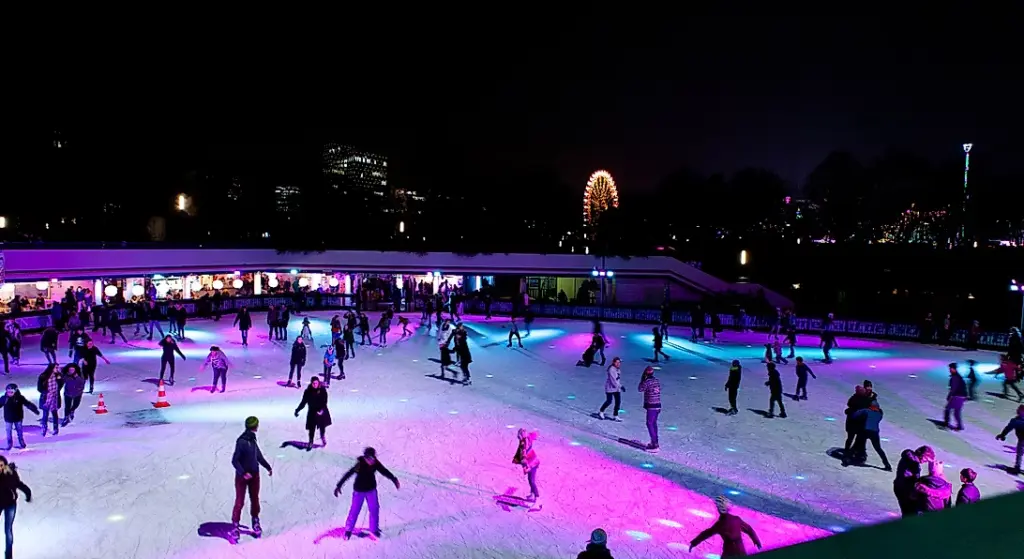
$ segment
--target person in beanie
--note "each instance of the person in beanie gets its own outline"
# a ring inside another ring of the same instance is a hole
[[[741,535],[746,534],[760,551],[762,545],[755,531],[747,523],[737,516],[730,513],[731,504],[727,498],[720,496],[715,501],[719,516],[718,520],[710,527],[699,534],[690,542],[690,553],[697,546],[714,535],[720,536],[723,540],[721,558],[740,557],[747,555]]]
[[[22,423],[24,419],[24,410],[26,407],[39,416],[39,409],[33,403],[23,396],[19,389],[17,384],[11,383],[6,386],[6,390],[4,395],[0,397],[0,405],[3,409],[4,419],[6,426],[7,443],[6,450],[10,451],[13,446],[12,429],[17,432],[19,447],[23,449],[27,447],[24,440]]]
[[[605,419],[604,412],[614,400],[613,420],[620,421],[619,413],[621,406],[621,392],[625,390],[621,383],[621,359],[615,356],[607,370],[607,375],[605,385],[606,398],[598,413],[601,420]]]
[[[1015,432],[1017,439],[1015,464],[1011,472],[1017,475],[1021,474],[1022,458],[1024,455],[1024,405],[1020,405],[1017,410],[1017,416],[1009,421],[1006,426],[1000,434],[996,436],[997,440],[1004,441],[1011,430]]]
[[[774,363],[767,363],[768,380],[764,384],[770,388],[770,403],[767,418],[774,418],[774,407],[777,402],[780,409],[780,418],[786,418],[787,416],[782,398],[783,394],[783,388],[780,374],[777,369]]]
[[[646,411],[646,422],[651,441],[647,446],[647,450],[653,453],[657,453],[660,449],[658,435],[658,418],[661,411],[660,384],[660,380],[655,377],[653,367],[649,366],[644,369],[641,380],[639,384],[638,391],[643,393],[644,407]]]
[[[345,482],[354,475],[352,501],[345,527],[344,539],[350,539],[364,502],[366,502],[369,510],[369,527],[374,536],[379,538],[381,534],[379,526],[379,503],[377,489],[376,473],[379,472],[394,483],[396,489],[400,489],[400,482],[392,473],[377,460],[375,448],[367,447],[354,466],[345,473],[338,483],[334,492],[335,497],[340,496],[341,490]]]
[[[724,388],[728,393],[730,407],[727,415],[738,415],[737,402],[737,396],[741,381],[742,372],[742,368],[739,360],[733,360],[729,372],[729,376]]]
[[[264,467],[268,471],[268,476],[272,476],[273,472],[272,468],[263,455],[257,443],[256,435],[259,425],[258,417],[250,416],[245,421],[245,431],[237,438],[232,460],[232,465],[235,471],[235,498],[232,514],[233,536],[236,541],[240,535],[238,529],[246,492],[249,494],[252,523],[252,531],[256,537],[260,537],[262,533],[259,516],[261,510],[259,501],[260,483],[259,466]]]
[[[577,559],[614,559],[607,548],[607,534],[605,530],[599,528],[594,530],[591,534],[590,539],[585,550],[577,555]]]
[[[226,378],[228,369],[231,364],[226,355],[218,346],[215,345],[210,347],[210,351],[206,359],[199,369],[202,371],[208,366],[212,366],[214,373],[213,384],[210,390],[211,394],[215,392],[218,379],[221,381],[221,393],[224,393],[226,389]]]
[[[5,537],[6,541],[5,552],[5,559],[13,559],[13,526],[17,509],[17,491],[22,491],[25,495],[25,502],[32,502],[32,491],[19,477],[15,464],[9,463],[6,457],[0,455],[0,512],[4,513]]]
[[[977,474],[972,468],[966,468],[960,471],[960,479],[962,486],[958,492],[956,500],[956,506],[977,502],[981,500],[980,492],[974,484]]]

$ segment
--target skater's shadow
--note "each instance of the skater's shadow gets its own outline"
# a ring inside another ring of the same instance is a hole
[[[1011,445],[1003,445],[1004,449],[1004,452],[1010,454],[1015,454],[1016,450],[1016,447]]]
[[[756,409],[748,408],[748,412],[749,411],[758,415],[764,418],[770,418],[771,416],[768,411],[764,410],[760,410]]]
[[[238,540],[233,536],[233,524],[225,522],[204,522],[198,527],[197,534],[201,537],[210,537],[223,539],[233,545],[237,544]]]
[[[276,384],[281,387],[289,387],[289,388],[294,387],[294,385],[290,386],[288,385],[290,384],[286,381],[276,381]]]
[[[482,345],[483,348],[490,348],[499,346],[504,344],[506,342],[500,341],[496,341],[491,343],[485,344]]]
[[[784,393],[784,395],[794,401],[799,401],[800,398],[795,394]]]
[[[155,386],[158,386],[160,382],[160,378],[145,378],[140,381],[140,382],[147,383],[151,384]]]
[[[1006,395],[1001,393],[986,391],[986,394],[994,398],[1003,399],[1003,400],[1007,400],[1011,399]]]
[[[194,393],[198,391],[209,392],[215,388],[214,386],[198,386],[190,388],[190,392]]]
[[[427,374],[423,376],[447,382],[452,385],[457,384],[462,384],[462,382],[454,378],[450,378],[439,374]]]
[[[307,442],[300,441],[294,440],[286,441],[281,443],[280,448],[295,448],[301,450],[305,450],[309,446]],[[323,445],[313,443],[312,447],[313,449],[322,448]]]
[[[440,359],[436,358],[428,358],[428,360],[437,364],[441,364],[442,363]]]
[[[991,469],[998,470],[1002,471],[1010,475],[1016,475],[1015,471],[1012,467],[1005,464],[989,464],[985,466]]]
[[[726,408],[722,407],[712,407],[712,409],[716,412],[721,414],[728,415],[730,410]]]
[[[946,430],[947,428],[946,423],[944,420],[940,420],[931,418],[926,419],[937,427],[936,428],[940,429],[941,430]]]

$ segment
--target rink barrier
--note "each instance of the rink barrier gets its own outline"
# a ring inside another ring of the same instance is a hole
[[[538,317],[647,323],[658,324],[661,320],[661,309],[619,307],[581,306],[546,303],[535,303],[530,305],[531,312]],[[847,320],[832,320],[832,331],[838,335],[899,340],[920,340],[920,327],[914,324],[891,322]],[[978,347],[1002,349],[1008,347],[1009,332],[981,332],[978,341]],[[796,317],[792,321],[799,333],[816,335],[821,333],[825,319]],[[762,331],[769,331],[774,323],[775,318],[749,316],[741,317],[745,322],[744,328]],[[688,327],[691,322],[690,311],[672,311],[671,325]],[[491,303],[491,314],[506,315],[512,314],[514,306],[512,302],[498,301]],[[739,329],[739,317],[731,314],[718,314],[723,329]],[[954,345],[963,345],[967,338],[968,330],[961,329],[953,331],[949,342]],[[468,311],[475,314],[484,314],[486,305],[479,301],[465,302]],[[710,315],[705,318],[705,327],[710,328]]]

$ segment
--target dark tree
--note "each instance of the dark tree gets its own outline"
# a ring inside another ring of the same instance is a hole
[[[863,166],[848,152],[832,152],[809,175],[805,184],[805,196],[819,206],[819,218],[829,235],[837,241],[851,240],[857,236],[864,236],[865,209],[869,191],[869,178]]]

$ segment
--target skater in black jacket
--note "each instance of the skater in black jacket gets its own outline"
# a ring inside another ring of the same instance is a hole
[[[158,343],[162,350],[160,373],[159,379],[162,381],[166,370],[169,366],[170,370],[169,384],[174,386],[175,368],[175,353],[181,357],[183,361],[187,359],[180,349],[176,341],[171,335],[167,335]]]
[[[259,517],[261,510],[260,499],[260,482],[259,467],[263,466],[272,477],[273,469],[263,455],[258,445],[256,435],[259,424],[258,417],[250,416],[245,421],[245,432],[237,438],[232,460],[232,464],[236,474],[234,482],[235,490],[235,499],[232,511],[233,539],[237,541],[239,534],[239,525],[242,509],[244,505],[246,492],[249,496],[252,521],[252,530],[255,537],[260,537],[262,533]]]
[[[307,351],[301,336],[296,338],[291,348],[290,363],[290,367],[288,381],[286,386],[294,386],[301,389],[301,373],[306,361]],[[293,373],[295,376],[295,384],[292,383]]]
[[[0,405],[3,409],[4,419],[6,425],[7,445],[6,450],[10,451],[13,446],[12,430],[16,431],[20,448],[26,448],[23,433],[24,409],[27,408],[37,415],[40,413],[38,407],[23,396],[16,383],[7,384],[5,394],[0,397]]]
[[[795,394],[795,399],[800,400],[807,400],[807,389],[808,375],[816,379],[817,378],[809,366],[807,366],[802,357],[797,357],[795,371],[798,378],[798,381]]]
[[[742,368],[739,360],[733,360],[729,372],[729,376],[724,388],[728,393],[730,407],[727,415],[738,415],[737,402],[737,396],[741,381],[742,372]]]
[[[338,483],[334,492],[335,497],[340,496],[342,487],[349,478],[355,476],[353,488],[352,502],[346,522],[344,536],[346,540],[350,539],[364,502],[368,505],[369,513],[369,529],[377,539],[381,536],[379,524],[379,503],[377,489],[376,473],[379,472],[394,483],[396,489],[400,489],[400,481],[386,467],[377,460],[375,448],[369,447],[364,450],[363,456],[359,457],[355,466],[347,471]]]
[[[51,326],[45,329],[41,337],[40,344],[40,349],[46,358],[48,363],[57,363],[56,353],[58,346],[58,333],[56,329]]]
[[[767,363],[768,380],[764,384],[770,388],[770,403],[767,418],[774,418],[774,407],[777,402],[780,409],[780,418],[786,418],[787,416],[782,398],[783,394],[783,389],[781,377],[774,363]]]
[[[947,429],[959,431],[963,430],[962,413],[963,406],[968,397],[967,386],[963,378],[958,371],[957,363],[949,363],[949,391],[947,395],[947,402],[944,412],[944,424]],[[953,427],[950,422],[951,411],[954,416],[957,423],[956,427]]]
[[[325,429],[332,424],[328,403],[328,392],[315,375],[303,394],[302,399],[294,413],[296,418],[304,407],[307,407],[306,427],[308,434],[308,442],[306,450],[312,451],[315,431],[319,430],[322,444],[325,448],[326,444]]]
[[[241,334],[242,344],[243,347],[247,347],[248,332],[252,327],[252,319],[247,307],[243,306],[238,312],[233,322],[233,326],[237,326]]]

